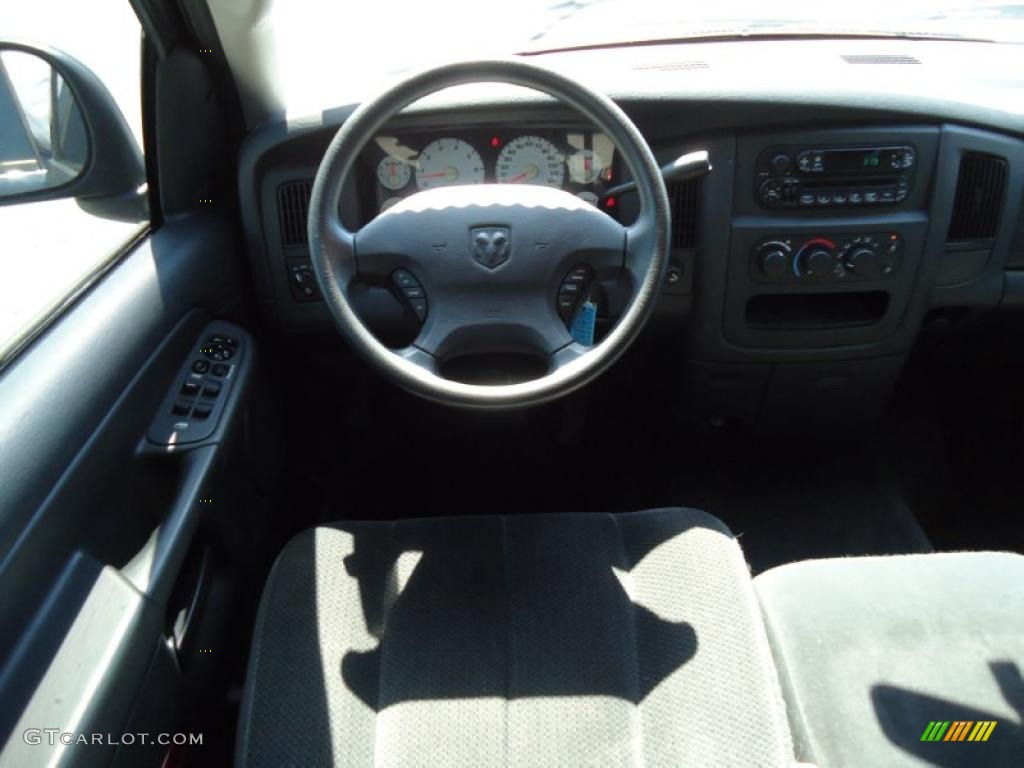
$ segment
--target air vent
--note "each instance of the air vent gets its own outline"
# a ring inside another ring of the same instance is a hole
[[[921,63],[917,58],[909,55],[881,55],[868,54],[864,55],[842,55],[842,59],[849,64],[888,65],[917,65]]]
[[[686,61],[668,62],[638,65],[633,68],[638,71],[647,70],[674,71],[693,70],[708,69],[709,65],[707,61],[693,60]]]
[[[303,180],[283,183],[278,189],[278,197],[279,217],[282,241],[283,246],[288,247],[303,246],[307,245],[307,218],[312,186],[312,180]]]
[[[668,186],[670,210],[672,223],[672,249],[693,249],[696,244],[697,227],[700,199],[701,179],[695,179]]]
[[[1010,248],[1006,263],[1008,268],[1019,269],[1024,269],[1024,201],[1022,201],[1021,209],[1018,216],[1016,230]]]
[[[1007,162],[1002,158],[985,154],[968,152],[961,159],[953,211],[947,239],[949,243],[975,242],[991,240],[995,237],[1000,218],[1007,178]]]

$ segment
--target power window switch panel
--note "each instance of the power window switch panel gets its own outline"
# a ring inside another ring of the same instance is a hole
[[[221,391],[222,386],[220,382],[211,380],[204,383],[202,390],[202,395],[205,397],[217,397]]]
[[[171,411],[173,415],[180,416],[188,415],[191,409],[191,403],[186,401],[178,400],[173,403]]]
[[[193,416],[195,419],[202,420],[208,418],[213,410],[214,404],[212,403],[207,403],[202,402],[197,403],[193,411]]]
[[[199,383],[191,381],[186,381],[181,388],[181,394],[190,397],[195,397],[199,392]]]

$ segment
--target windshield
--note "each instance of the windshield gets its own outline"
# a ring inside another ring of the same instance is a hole
[[[243,94],[269,90],[282,96],[273,108],[301,111],[345,102],[348,95],[358,97],[372,81],[440,61],[659,41],[803,36],[904,37],[1024,43],[1024,3],[979,0],[951,3],[932,0],[820,0],[811,4],[805,0],[716,0],[710,3],[689,3],[678,0],[436,0],[351,3],[310,0],[208,0],[221,38]]]

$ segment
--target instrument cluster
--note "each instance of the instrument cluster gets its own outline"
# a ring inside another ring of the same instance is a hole
[[[363,161],[372,175],[374,191],[373,216],[416,192],[442,186],[487,183],[511,183],[544,185],[563,189],[611,213],[616,204],[614,198],[602,198],[603,191],[611,187],[617,177],[615,147],[610,138],[602,133],[575,128],[525,130],[486,130],[380,135],[364,151]]]

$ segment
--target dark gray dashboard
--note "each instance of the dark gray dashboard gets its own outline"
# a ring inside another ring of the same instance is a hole
[[[737,46],[662,46],[638,52],[585,52],[545,57],[545,62],[564,70],[601,73],[664,163],[691,149],[708,149],[715,170],[707,179],[671,189],[675,217],[673,267],[659,306],[659,318],[674,330],[664,352],[686,361],[694,409],[702,418],[746,420],[801,398],[810,413],[834,412],[848,390],[863,402],[881,403],[922,328],[954,325],[978,312],[1018,302],[1024,274],[1021,215],[1024,180],[1024,114],[1017,77],[997,67],[1021,61],[1013,46],[985,48],[992,70],[980,68],[968,44],[901,43],[917,64],[889,64],[883,56],[872,66],[844,64],[841,55],[853,42],[769,46],[782,60],[764,66],[786,69],[799,50],[830,56],[822,70],[844,74],[826,89],[821,72],[793,76],[788,86],[737,65]],[[302,231],[302,195],[333,132],[350,110],[339,107],[307,122],[269,124],[252,135],[242,151],[240,189],[257,291],[266,311],[284,332],[331,327],[313,286]],[[531,135],[580,122],[561,106],[537,97],[493,89],[471,95],[436,96],[413,107],[394,127],[396,134],[496,136]],[[365,222],[381,206],[371,167],[364,167],[345,191],[342,214],[350,226]],[[404,318],[385,295],[366,290],[362,299],[367,319],[384,329],[401,327]],[[696,74],[679,63],[699,54],[710,72]],[[807,170],[823,150],[830,178]],[[629,220],[631,201],[624,197],[613,214]],[[742,44],[751,52],[765,52],[767,44]],[[945,77],[945,98],[940,97],[935,78]],[[950,65],[964,58],[954,78]]]

